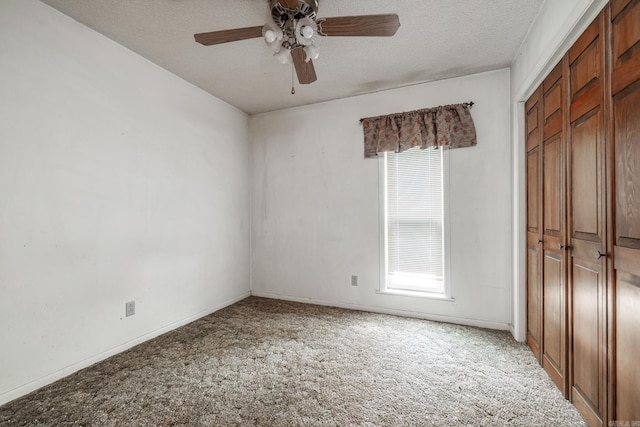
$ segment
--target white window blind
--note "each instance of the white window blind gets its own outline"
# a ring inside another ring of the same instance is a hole
[[[444,293],[443,278],[444,274],[443,203],[443,181],[442,150],[413,148],[400,153],[386,152],[386,261],[387,281],[386,285],[387,289]]]

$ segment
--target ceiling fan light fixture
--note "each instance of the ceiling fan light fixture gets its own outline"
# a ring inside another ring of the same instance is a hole
[[[267,30],[264,37],[267,43],[273,43],[276,39],[276,33],[272,30]]]
[[[274,54],[274,57],[283,65],[290,64],[292,61],[291,55],[289,49],[284,48]]]
[[[304,47],[304,50],[306,54],[306,57],[305,62],[309,62],[309,61],[318,59],[320,53],[318,49],[314,44]]]
[[[262,28],[262,34],[266,44],[275,52],[279,52],[281,42],[284,36],[282,29],[279,28],[273,24],[269,23]]]
[[[316,36],[318,32],[318,27],[316,22],[312,19],[308,17],[303,17],[296,22],[294,31],[296,40],[299,44],[303,46],[307,46],[313,44],[315,40]]]

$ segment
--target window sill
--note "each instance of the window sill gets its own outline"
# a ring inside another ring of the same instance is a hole
[[[417,298],[431,299],[440,301],[453,302],[455,301],[455,299],[442,294],[431,293],[427,292],[412,291],[398,290],[392,290],[386,289],[388,290],[379,291],[381,290],[376,291],[377,294],[412,297]]]

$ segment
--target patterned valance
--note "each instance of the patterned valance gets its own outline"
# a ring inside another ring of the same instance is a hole
[[[364,133],[365,158],[375,157],[380,153],[387,151],[401,152],[413,147],[427,148],[432,147],[445,147],[454,148],[467,147],[476,145],[476,133],[474,124],[469,110],[473,103],[468,103],[442,106],[383,116],[365,118],[361,119]]]

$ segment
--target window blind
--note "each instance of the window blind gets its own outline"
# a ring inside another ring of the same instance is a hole
[[[400,153],[386,152],[387,268],[387,288],[444,292],[442,282],[444,273],[443,242],[443,204],[442,149],[437,150],[432,148],[422,149],[416,147]]]

